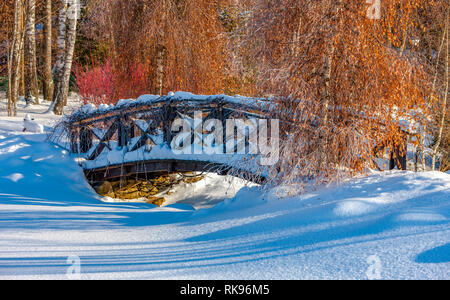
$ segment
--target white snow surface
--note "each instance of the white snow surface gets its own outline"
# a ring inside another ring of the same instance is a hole
[[[365,177],[351,179],[341,185],[324,187],[297,197],[282,197],[288,187],[280,187],[264,192],[258,187],[237,186],[229,198],[209,209],[193,209],[197,196],[199,201],[228,189],[228,180],[220,187],[216,177],[211,185],[201,183],[191,193],[187,187],[175,192],[172,205],[160,208],[140,203],[105,203],[86,182],[79,166],[67,151],[47,141],[46,134],[23,133],[23,115],[16,118],[8,118],[0,115],[0,279],[72,279],[69,273],[73,268],[72,258],[80,257],[80,279],[373,279],[374,256],[380,279],[450,279],[450,174],[435,172],[418,173],[408,172],[374,172]],[[47,129],[54,117],[32,116]],[[179,204],[184,193],[189,199],[188,204]]]
[[[99,105],[98,107],[93,104],[86,104],[73,113],[85,115],[102,112],[113,110],[117,108],[123,108],[135,104],[145,104],[149,105],[169,101],[184,101],[188,102],[203,101],[215,101],[220,100],[231,103],[238,104],[244,104],[260,108],[266,108],[270,105],[270,100],[259,98],[252,98],[239,95],[230,96],[221,94],[222,95],[198,95],[187,92],[170,92],[167,96],[151,95],[143,95],[135,99],[120,99],[116,105],[111,105],[107,106],[103,104]]]

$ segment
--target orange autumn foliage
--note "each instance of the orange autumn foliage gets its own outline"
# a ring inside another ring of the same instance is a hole
[[[242,44],[252,53],[251,57],[258,57],[257,69],[259,93],[278,96],[280,100],[276,114],[283,113],[288,120],[283,128],[291,137],[283,142],[280,169],[286,180],[319,178],[326,181],[333,180],[341,176],[363,172],[368,167],[373,167],[377,146],[383,145],[389,147],[405,144],[404,124],[418,124],[426,113],[430,79],[419,56],[412,51],[413,44],[410,33],[415,29],[417,12],[424,5],[423,1],[411,0],[382,1],[380,20],[374,20],[367,17],[368,5],[363,1],[325,0],[321,1],[269,0],[248,0],[242,5],[253,12],[245,29],[251,34]],[[300,101],[290,101],[285,99],[300,99]]]
[[[221,6],[221,1],[202,1],[168,0],[161,1],[147,0],[101,0],[93,3],[88,8],[88,30],[98,40],[107,41],[110,57],[117,72],[126,74],[124,67],[134,64],[143,64],[146,68],[150,78],[150,84],[147,92],[155,94],[181,90],[202,94],[214,94],[224,92],[227,56],[227,39],[222,35],[223,27],[218,16],[218,12]]]

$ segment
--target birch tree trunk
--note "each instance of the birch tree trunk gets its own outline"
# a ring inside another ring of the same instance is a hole
[[[23,8],[21,0],[15,0],[14,12],[14,31],[10,54],[8,58],[9,79],[8,108],[8,116],[17,116],[17,102],[19,94],[20,68],[21,59],[23,47],[23,42],[24,36],[22,28],[23,16]]]
[[[18,96],[26,94],[25,93],[25,83],[24,76],[25,72],[24,51],[24,43],[25,27],[25,8],[23,4],[25,2],[22,0],[21,8],[22,12],[22,17],[20,22],[21,24],[21,45],[20,61],[19,82],[19,87]]]
[[[67,25],[67,40],[64,41],[65,49],[63,60],[58,56],[58,68],[59,68],[56,82],[53,100],[53,112],[57,115],[62,115],[64,106],[67,102],[67,100],[69,89],[69,83],[72,66],[74,50],[75,50],[76,34],[78,11],[78,0],[70,0],[66,2],[67,6],[66,15]],[[60,48],[63,43],[60,35],[57,40]],[[60,23],[60,28],[62,32],[62,23]],[[66,31],[64,24],[64,32]]]
[[[55,65],[53,70],[54,80],[54,90],[52,100],[52,104],[49,110],[53,111],[58,96],[57,91],[61,89],[60,87],[62,83],[63,72],[66,47],[66,36],[67,10],[68,0],[59,0],[58,23],[57,47],[56,56],[56,60]]]
[[[43,75],[43,89],[44,99],[48,101],[52,101],[53,95],[54,86],[53,82],[52,65],[52,0],[46,0],[45,5],[45,17],[43,29],[44,37],[44,60],[42,73]]]
[[[67,101],[69,90],[70,76],[71,74],[75,49],[77,32],[77,28],[79,5],[79,0],[70,0],[70,6],[68,9],[68,29],[66,47],[66,52],[64,72],[64,78],[65,88],[63,96],[64,96],[63,101],[65,107],[67,105]]]
[[[440,120],[439,127],[438,137],[435,145],[433,149],[432,162],[432,170],[435,171],[436,162],[436,158],[440,145],[442,141],[442,136],[445,124],[447,105],[448,96],[449,90],[449,36],[448,15],[447,17],[445,30],[446,38],[446,47],[445,70],[445,79],[446,85],[444,93],[444,97],[442,105],[442,115]]]
[[[162,97],[164,86],[164,61],[166,50],[166,48],[162,45],[158,44],[156,48],[157,48],[157,59],[156,57],[157,65],[157,94],[161,95]]]
[[[35,14],[36,8],[35,4],[35,0],[27,0],[26,11],[26,31],[24,63],[25,63],[25,72],[24,76],[25,82],[25,99],[27,104],[34,102],[35,104],[39,104],[39,93],[37,75],[36,43],[35,32]],[[35,99],[33,100],[33,95]]]
[[[325,64],[322,75],[323,85],[321,98],[322,116],[321,115],[323,132],[321,132],[320,160],[321,160],[320,164],[322,168],[326,168],[328,157],[328,150],[327,152],[328,144],[327,129],[329,121],[329,107],[332,95],[331,94],[331,86],[334,58],[336,49],[334,44],[336,40],[340,33],[342,21],[342,16],[340,16],[343,8],[342,0],[337,0],[335,4],[336,5],[334,9],[335,18],[339,20],[339,24],[336,24],[337,28],[334,29],[335,31],[331,38],[329,49],[325,60]]]
[[[437,55],[436,60],[435,72],[433,81],[432,86],[430,98],[432,98],[434,95],[436,88],[438,75],[439,73],[439,66],[441,54],[443,50],[447,33],[448,22],[447,20],[446,27],[442,35],[442,37]],[[421,157],[422,170],[426,172],[425,151],[425,146],[427,130],[428,128],[427,124],[428,118],[425,122],[422,134],[421,145],[422,159]],[[427,103],[428,107],[431,105]]]

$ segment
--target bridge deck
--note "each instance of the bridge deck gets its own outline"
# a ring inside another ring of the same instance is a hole
[[[209,172],[216,173],[220,175],[229,175],[257,183],[263,183],[267,181],[267,176],[254,172],[250,172],[244,169],[234,168],[225,164],[206,161],[187,160],[177,159],[154,159],[156,160],[138,161],[125,163],[92,169],[85,169],[84,171],[89,181],[94,182],[99,182],[107,180],[112,180],[123,177],[133,177],[141,175],[149,176],[153,174],[169,174],[176,173],[199,172]]]

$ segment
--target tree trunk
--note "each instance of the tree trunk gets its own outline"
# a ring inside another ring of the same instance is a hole
[[[62,83],[63,71],[66,46],[66,38],[67,8],[68,0],[60,0],[59,2],[58,25],[57,48],[56,61],[53,72],[54,74],[54,91],[52,100],[53,102],[50,108],[53,111],[57,98],[57,91],[61,89],[60,87]]]
[[[39,92],[37,76],[37,65],[36,52],[35,23],[35,10],[36,12],[35,0],[27,0],[26,13],[26,28],[25,51],[24,59],[25,65],[25,72],[24,76],[25,82],[25,99],[27,104],[33,103],[33,96],[35,97],[34,102],[35,104],[39,104]]]
[[[23,43],[21,47],[20,60],[19,79],[19,96],[21,95],[25,95],[25,51],[24,45],[25,41],[23,41]],[[25,37],[25,33],[24,28],[23,26],[21,30],[23,36],[23,40]],[[25,17],[25,14],[22,15]]]
[[[23,8],[21,0],[15,0],[15,4],[14,23],[14,32],[10,50],[10,54],[8,58],[9,83],[8,96],[8,116],[17,116],[17,102],[19,94],[20,68],[21,58],[23,47],[23,38],[24,38],[22,25],[23,19]]]
[[[45,13],[45,17],[43,29],[44,37],[44,61],[42,73],[43,75],[43,89],[44,99],[48,101],[52,101],[54,87],[52,69],[52,0],[46,0]]]
[[[431,91],[430,99],[433,97],[436,89],[437,80],[439,71],[439,66],[440,58],[444,45],[447,32],[446,32],[448,24],[448,20],[446,24],[446,29],[444,29],[444,30],[439,48],[436,59],[436,64],[434,78]],[[421,162],[423,171],[426,171],[425,154],[425,149],[426,135],[428,126],[427,125],[428,120],[425,120],[425,122],[422,135],[421,145],[421,149],[422,155]]]
[[[68,28],[66,54],[65,60],[64,77],[65,88],[63,102],[65,107],[67,105],[67,101],[69,90],[70,77],[72,69],[73,61],[75,50],[77,31],[78,12],[79,6],[79,0],[70,0],[70,6],[68,9],[69,14],[68,17]]]
[[[333,61],[335,54],[336,49],[334,44],[336,39],[340,33],[340,25],[342,21],[342,16],[340,16],[342,9],[342,0],[337,0],[335,5],[334,12],[335,18],[338,19],[340,24],[334,25],[339,27],[334,28],[335,32],[332,36],[330,43],[329,49],[326,57],[325,64],[322,75],[323,85],[321,98],[321,102],[322,116],[321,115],[322,123],[321,141],[320,152],[320,164],[322,168],[326,168],[328,157],[328,144],[327,131],[329,120],[329,107],[331,99],[331,85],[333,66]]]
[[[435,171],[436,162],[436,158],[440,145],[442,141],[442,136],[445,124],[447,106],[447,102],[449,89],[449,40],[448,17],[447,15],[446,27],[445,31],[446,37],[446,46],[447,52],[446,50],[445,67],[445,75],[446,87],[444,93],[444,99],[442,105],[442,114],[441,119],[439,124],[439,128],[438,137],[435,145],[433,149],[432,162],[432,170]]]
[[[23,95],[25,95],[25,50],[24,46],[25,30],[25,8],[23,4],[25,2],[22,0],[22,5],[21,32],[21,44],[20,61],[19,82],[19,89],[18,96]]]
[[[300,48],[299,45],[301,41],[300,42],[301,28],[301,21],[300,19],[298,26],[298,28],[294,33],[292,40],[292,45],[291,49],[293,56],[293,57],[298,58],[298,52]]]
[[[67,34],[67,40],[62,41],[61,35],[58,38],[58,43],[60,48],[64,42],[65,50],[63,59],[58,56],[58,72],[53,100],[53,112],[57,115],[62,115],[64,106],[67,100],[69,89],[69,83],[72,65],[76,39],[77,15],[78,9],[77,0],[68,0],[66,14],[68,23]],[[66,25],[61,22],[59,26],[61,31],[64,26],[64,33]],[[62,17],[60,21],[62,21]]]
[[[321,105],[322,103],[322,116],[323,124],[325,127],[328,122],[328,109],[330,101],[331,95],[330,91],[331,83],[332,69],[334,53],[335,53],[335,48],[333,44],[332,46],[331,44],[329,53],[326,59],[325,70],[324,68],[323,78],[324,84]]]
[[[162,96],[163,92],[164,84],[164,61],[166,49],[163,45],[158,44],[156,48],[157,48],[157,59],[156,57],[157,63],[157,94],[161,96]]]

